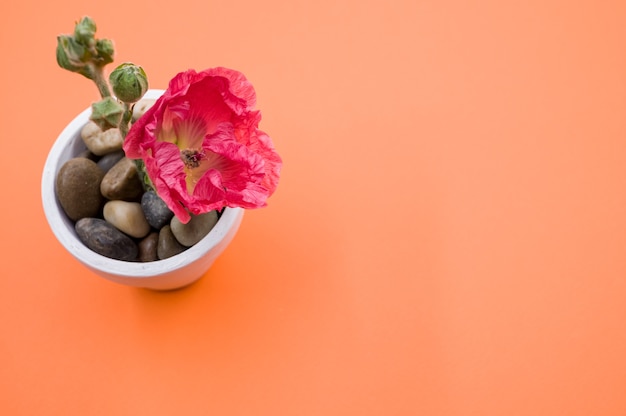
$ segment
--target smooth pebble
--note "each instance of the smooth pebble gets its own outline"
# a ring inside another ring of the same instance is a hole
[[[116,128],[114,128],[102,131],[92,120],[85,125],[81,131],[81,137],[87,148],[96,155],[101,156],[122,149],[123,143],[123,139],[120,130]]]
[[[165,225],[169,223],[174,214],[167,206],[163,200],[153,191],[147,191],[142,195],[141,206],[145,216],[149,224],[155,229],[160,230]]]
[[[76,157],[81,157],[89,159],[97,163],[99,158],[99,156],[98,156],[93,153],[88,149],[85,149],[85,150],[79,153]]]
[[[104,201],[100,192],[100,184],[103,178],[104,174],[94,161],[86,158],[80,157],[68,160],[61,168],[58,173],[56,179],[56,191],[57,197],[64,211],[71,220],[75,221],[85,217],[96,217]]]
[[[134,122],[135,121],[138,120],[147,110],[153,106],[156,101],[156,99],[144,99],[140,100],[134,105],[133,110],[132,118]]]
[[[143,192],[143,187],[134,161],[125,157],[123,157],[106,173],[101,183],[100,190],[103,196],[110,200],[134,200],[139,198]]]
[[[208,234],[218,221],[217,211],[214,210],[197,216],[192,215],[190,220],[187,224],[183,224],[177,217],[173,217],[170,223],[171,230],[178,242],[185,246],[190,247],[197,243]]]
[[[107,154],[102,157],[97,161],[97,165],[104,171],[102,172],[107,172],[118,162],[124,157],[124,153],[122,149],[118,151]]]
[[[132,237],[139,238],[143,238],[150,232],[151,228],[144,215],[140,204],[136,202],[130,202],[119,200],[114,200],[106,203],[103,209],[103,216],[105,220],[124,233]]]
[[[76,232],[80,240],[89,248],[93,251],[104,256],[115,259],[125,261],[132,261],[136,260],[138,252],[138,248],[135,242],[129,237],[104,220],[97,218],[83,218],[76,222],[75,227]]]
[[[158,245],[157,250],[157,254],[159,259],[165,259],[173,256],[182,252],[186,250],[186,247],[180,244],[176,239],[172,233],[171,229],[169,225],[165,225],[159,232]]]
[[[159,237],[159,232],[152,232],[146,237],[140,241],[138,245],[139,251],[138,259],[142,262],[149,262],[158,260],[158,255],[157,253]]]

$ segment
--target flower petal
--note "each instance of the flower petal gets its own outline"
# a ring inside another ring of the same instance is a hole
[[[188,222],[190,218],[189,214],[182,203],[187,195],[184,167],[178,147],[171,143],[165,142],[156,142],[153,148],[154,154],[158,157],[149,157],[144,159],[147,172],[155,187],[156,192],[166,204],[183,223]]]
[[[168,89],[146,113],[131,127],[124,144],[124,149],[128,157],[144,159],[148,173],[158,193],[172,211],[184,222],[189,221],[189,213],[197,214],[224,207],[258,208],[266,205],[266,200],[276,189],[283,161],[276,152],[269,136],[257,128],[261,118],[260,112],[254,110],[256,96],[253,86],[240,72],[225,68],[214,68],[198,72],[191,70],[179,73],[170,81]]]

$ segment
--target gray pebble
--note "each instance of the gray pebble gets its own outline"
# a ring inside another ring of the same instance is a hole
[[[76,157],[83,157],[91,160],[95,162],[98,162],[99,157],[86,148],[85,150],[78,154]]]
[[[104,174],[98,167],[96,163],[86,158],[80,157],[71,159],[64,164],[59,171],[56,178],[56,191],[57,197],[63,209],[69,218],[74,221],[86,217],[93,217],[97,215],[102,205],[103,201],[100,191],[100,184],[103,178]]]
[[[101,182],[100,191],[105,198],[112,200],[134,200],[139,198],[143,192],[143,187],[134,161],[124,157],[112,167],[105,175]]]
[[[104,256],[115,259],[125,261],[132,261],[136,260],[138,253],[138,247],[132,239],[102,219],[96,218],[83,218],[76,222],[75,229],[80,240],[89,248],[95,252]]]
[[[184,251],[186,247],[180,244],[176,239],[172,233],[169,224],[160,229],[158,241],[157,254],[159,259],[165,259],[171,257]]]
[[[102,172],[107,172],[118,162],[125,156],[124,152],[125,151],[122,150],[111,153],[105,155],[97,161],[97,165],[104,171]]]
[[[148,191],[143,194],[141,204],[144,214],[149,224],[155,229],[160,230],[165,225],[169,223],[174,214],[167,206],[163,200],[153,191]]]
[[[217,211],[214,210],[197,216],[192,215],[190,221],[186,224],[181,223],[177,217],[173,217],[170,223],[172,233],[181,244],[188,247],[192,246],[198,242],[210,232],[217,222],[218,218]]]
[[[157,250],[158,246],[159,238],[159,232],[153,232],[139,242],[138,246],[139,250],[139,254],[138,259],[142,262],[149,262],[158,260]]]

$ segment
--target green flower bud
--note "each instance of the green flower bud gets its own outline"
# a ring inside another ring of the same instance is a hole
[[[122,120],[124,112],[125,111],[123,105],[110,96],[92,104],[92,112],[90,119],[96,123],[103,131],[105,131],[111,128],[118,128]]]
[[[76,24],[74,32],[75,39],[80,43],[85,46],[89,48],[93,47],[95,44],[95,39],[96,25],[94,21],[89,17],[85,16]]]
[[[109,77],[109,81],[115,96],[120,100],[126,103],[133,103],[141,99],[148,89],[148,81],[145,71],[141,67],[131,63],[123,63],[112,72]]]
[[[61,35],[57,37],[57,47],[56,54],[57,62],[60,67],[70,71],[79,73],[92,80],[92,69],[87,63],[89,58],[87,50],[71,36],[67,35]]]
[[[99,65],[105,65],[114,61],[114,46],[112,41],[108,39],[98,39],[95,46],[97,54],[98,60]]]

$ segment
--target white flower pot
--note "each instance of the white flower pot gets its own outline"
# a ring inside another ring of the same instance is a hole
[[[88,108],[78,115],[62,132],[51,149],[44,167],[42,181],[42,198],[45,215],[54,234],[61,244],[80,262],[97,274],[111,281],[126,285],[159,290],[169,290],[184,287],[201,278],[234,237],[242,220],[244,210],[240,208],[226,208],[214,228],[199,242],[185,251],[170,258],[151,262],[129,262],[112,259],[93,252],[80,241],[74,229],[74,224],[65,214],[56,197],[55,186],[57,173],[66,161],[76,156],[86,149],[79,134],[81,129],[89,120],[92,108]],[[157,98],[164,92],[161,90],[150,90],[144,98]]]

